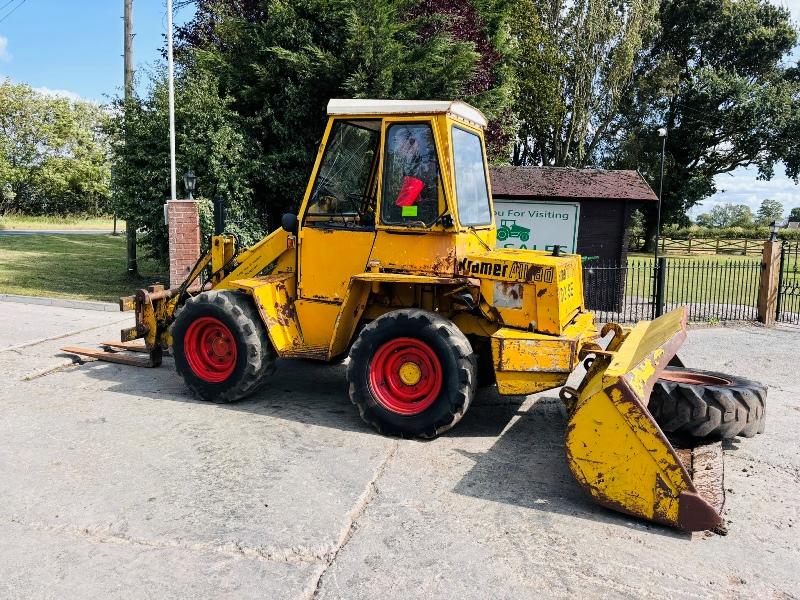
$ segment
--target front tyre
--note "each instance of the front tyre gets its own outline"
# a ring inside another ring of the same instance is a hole
[[[471,345],[463,333],[450,321],[438,315],[417,309],[402,309],[383,315],[365,327],[351,348],[347,376],[351,401],[358,407],[362,419],[384,435],[431,438],[448,430],[462,418],[471,403],[476,388],[476,360]]]
[[[171,329],[176,370],[194,394],[204,400],[220,403],[229,403],[243,398],[257,390],[268,374],[274,371],[274,353],[262,322],[249,297],[243,293],[228,291],[212,291],[202,293],[188,300],[178,312]]]

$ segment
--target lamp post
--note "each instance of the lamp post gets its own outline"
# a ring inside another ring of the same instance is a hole
[[[658,135],[662,140],[661,162],[660,171],[660,178],[658,200],[657,213],[656,233],[654,255],[654,261],[657,266],[658,258],[658,252],[660,236],[661,215],[663,188],[665,157],[665,148],[667,137],[667,129],[662,127],[658,129]]]
[[[173,0],[167,0],[167,39],[168,71],[168,102],[169,124],[170,166],[170,199],[175,201],[177,196],[176,187],[176,167],[175,134],[175,110],[174,87],[173,33]]]
[[[195,192],[196,186],[197,178],[191,169],[184,174],[183,179],[185,189],[188,195],[188,200],[193,200],[193,193]]]
[[[665,163],[665,147],[667,135],[667,129],[662,127],[658,129],[658,135],[662,140],[660,179],[658,199],[655,243],[654,254],[654,264],[653,275],[654,277],[653,318],[659,317],[663,312],[665,296],[665,280],[666,276],[665,269],[665,261],[659,260],[659,250],[661,219],[661,210],[663,191],[664,165]]]

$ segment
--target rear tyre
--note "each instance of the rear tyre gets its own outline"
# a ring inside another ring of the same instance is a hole
[[[171,329],[176,370],[194,394],[202,399],[218,403],[229,403],[243,398],[256,391],[274,370],[275,356],[264,326],[249,297],[243,293],[227,291],[211,291],[202,293],[188,300],[178,312]]]
[[[351,401],[356,405],[363,420],[385,435],[432,438],[452,428],[465,414],[474,396],[476,384],[476,360],[471,345],[463,333],[450,321],[438,315],[417,309],[402,309],[383,315],[365,327],[351,348],[347,376]]]
[[[705,439],[732,439],[737,436],[752,437],[764,430],[767,391],[765,386],[757,382],[721,373],[668,366],[662,377],[655,383],[648,407],[654,418],[664,432],[668,435],[696,440]]]

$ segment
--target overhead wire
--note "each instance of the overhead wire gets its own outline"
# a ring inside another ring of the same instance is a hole
[[[26,0],[21,0],[17,5],[13,7],[2,17],[0,17],[0,24],[4,21],[20,7],[28,1]],[[10,2],[3,6],[4,9]],[[11,0],[12,3],[15,0]]]

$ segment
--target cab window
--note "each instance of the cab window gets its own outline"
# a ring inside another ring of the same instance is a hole
[[[431,226],[436,220],[439,214],[439,168],[433,134],[430,124],[425,123],[405,123],[392,125],[387,129],[384,163],[381,218],[384,224],[393,225],[418,225]]]
[[[374,171],[376,167],[380,132],[380,120],[344,121],[334,122],[324,153],[316,180],[310,196],[306,213],[306,220],[309,224],[320,223],[374,225],[375,196],[374,189],[375,182]]]
[[[454,126],[452,130],[454,163],[457,203],[460,223],[467,226],[486,225],[491,224],[491,216],[483,150],[479,136],[466,130]]]

